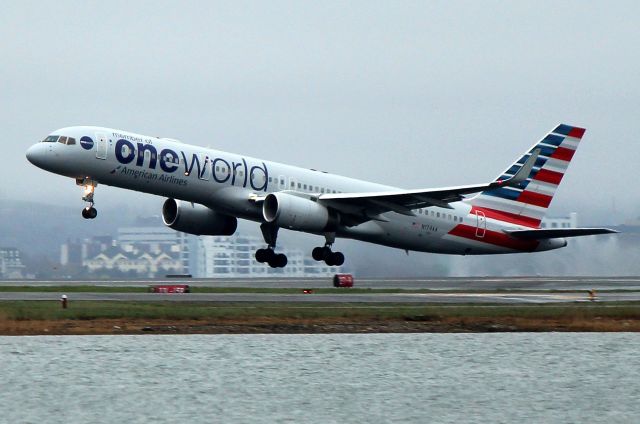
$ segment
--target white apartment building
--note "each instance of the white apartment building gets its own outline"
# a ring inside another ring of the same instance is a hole
[[[0,278],[15,279],[19,279],[24,278],[25,268],[21,261],[21,255],[19,250],[15,248],[0,248]]]
[[[193,275],[202,278],[271,277],[269,276],[298,277],[331,276],[342,271],[342,267],[329,267],[323,262],[316,262],[311,258],[309,253],[300,249],[283,247],[276,250],[280,253],[284,253],[288,259],[288,265],[284,268],[272,268],[265,264],[256,262],[254,255],[256,250],[264,247],[265,244],[261,237],[247,236],[237,233],[231,236],[202,237],[198,239],[198,250],[200,250],[197,269]]]

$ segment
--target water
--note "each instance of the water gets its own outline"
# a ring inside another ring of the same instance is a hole
[[[232,423],[499,423],[539,422],[552,423],[637,423],[640,419],[640,335],[629,333],[606,334],[546,333],[493,334],[248,335],[0,337],[0,423],[160,423],[167,422],[204,423],[221,422]]]

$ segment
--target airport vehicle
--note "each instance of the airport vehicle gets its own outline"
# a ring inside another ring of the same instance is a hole
[[[160,285],[153,285],[149,286],[149,292],[154,293],[190,293],[190,286],[186,284],[164,284]]]
[[[333,279],[333,286],[337,288],[343,287],[347,287],[348,288],[353,287],[354,283],[354,279],[352,274],[336,274]]]
[[[235,232],[238,218],[259,222],[266,246],[254,252],[256,260],[272,267],[285,267],[287,256],[275,252],[279,228],[316,234],[324,237],[324,243],[312,249],[312,257],[329,265],[343,265],[344,254],[333,249],[336,238],[349,238],[407,250],[462,255],[496,254],[545,251],[567,246],[566,237],[610,233],[614,231],[604,228],[540,229],[540,223],[585,132],[582,128],[560,124],[529,149],[493,181],[481,184],[440,188],[407,190],[221,151],[185,144],[172,139],[153,137],[102,127],[79,126],[59,129],[28,149],[26,156],[31,163],[47,171],[73,178],[84,190],[83,200],[88,204],[81,212],[85,219],[96,219],[95,188],[102,184],[168,197],[162,208],[163,223],[175,230],[198,235],[230,235]]]

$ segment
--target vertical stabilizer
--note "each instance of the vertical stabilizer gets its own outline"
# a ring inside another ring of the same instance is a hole
[[[493,218],[529,227],[538,228],[577,148],[580,141],[584,134],[585,129],[564,124],[560,124],[531,148],[495,180],[504,181],[514,176],[523,166],[531,155],[537,154],[537,158],[526,179],[513,186],[487,190],[468,200],[474,210],[482,211],[488,218]]]

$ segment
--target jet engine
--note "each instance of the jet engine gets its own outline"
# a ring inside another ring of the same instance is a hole
[[[237,218],[219,213],[203,205],[180,201],[173,199],[167,199],[164,203],[162,209],[163,223],[174,230],[196,235],[223,236],[233,235],[237,227]]]
[[[274,223],[279,227],[300,231],[318,232],[322,232],[334,230],[339,222],[339,218],[338,214],[319,203],[308,198],[293,195],[285,193],[271,193],[266,196],[263,205],[263,217],[269,223]]]

